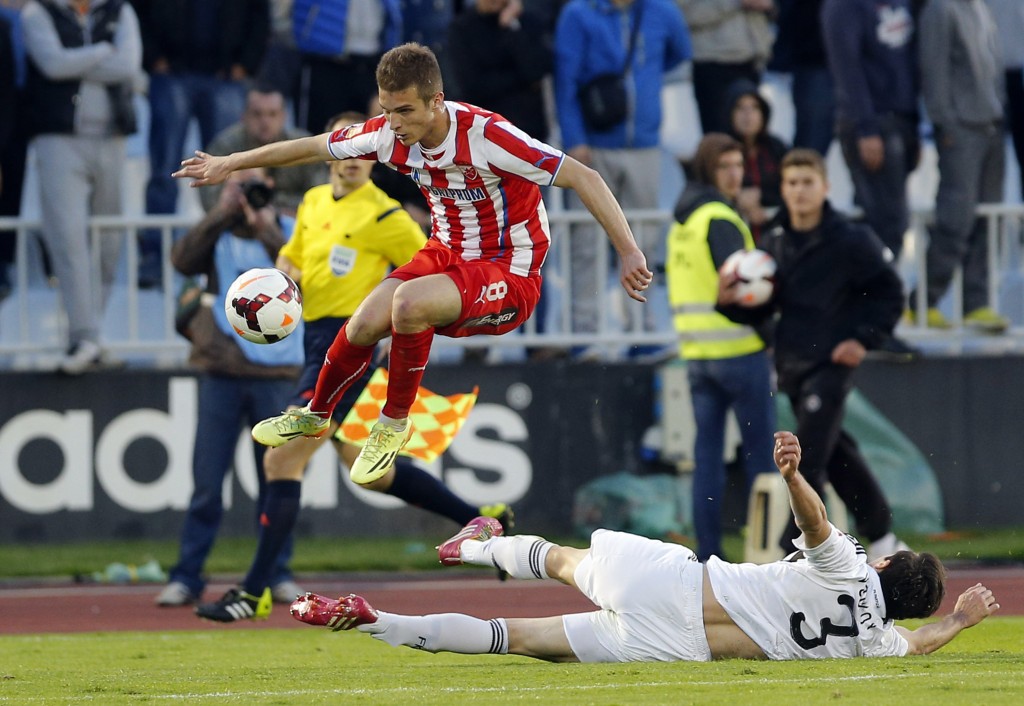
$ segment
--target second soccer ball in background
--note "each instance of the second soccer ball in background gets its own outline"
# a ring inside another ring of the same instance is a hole
[[[723,264],[720,273],[725,276],[734,272],[737,276],[736,288],[738,296],[737,304],[747,307],[755,307],[766,303],[771,297],[774,290],[777,265],[773,257],[763,250],[752,249],[750,250],[739,250],[730,255]]]

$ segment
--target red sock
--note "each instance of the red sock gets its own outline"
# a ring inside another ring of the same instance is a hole
[[[401,334],[392,330],[392,343],[389,366],[389,377],[386,402],[382,411],[382,415],[395,419],[404,419],[408,417],[425,370],[428,359],[434,333],[434,329],[430,328],[422,332],[411,334]]]
[[[329,417],[343,394],[365,372],[374,352],[375,346],[361,346],[353,344],[348,340],[346,331],[347,321],[336,336],[328,351],[318,377],[314,394],[310,402],[310,410],[325,417]]]

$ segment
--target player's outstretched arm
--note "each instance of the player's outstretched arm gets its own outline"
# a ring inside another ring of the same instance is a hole
[[[190,186],[195,187],[223,183],[231,172],[249,168],[294,166],[330,160],[334,158],[328,148],[328,136],[324,134],[271,143],[254,149],[222,156],[213,156],[201,151],[196,151],[194,156],[181,162],[182,167],[173,173],[172,177],[193,179]]]
[[[953,612],[936,622],[927,624],[913,631],[897,626],[897,630],[906,638],[909,644],[908,654],[927,654],[935,651],[946,645],[963,630],[976,625],[1000,608],[991,590],[979,583],[970,588],[959,596]]]
[[[647,298],[642,294],[651,284],[654,275],[648,268],[644,254],[637,244],[624,214],[614,196],[600,175],[594,170],[566,155],[554,182],[556,186],[573,189],[590,212],[605,230],[619,257],[620,263],[620,283],[630,297],[638,301],[645,302]]]
[[[774,459],[783,478],[786,482],[796,523],[803,534],[807,548],[813,548],[824,542],[829,536],[832,530],[828,520],[824,504],[821,499],[799,471],[799,465],[801,458],[801,449],[798,438],[791,432],[781,431],[775,433],[775,443],[773,453]]]

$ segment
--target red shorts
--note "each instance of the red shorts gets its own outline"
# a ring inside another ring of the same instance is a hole
[[[530,317],[540,297],[542,277],[524,277],[510,273],[506,268],[493,262],[482,260],[465,261],[440,242],[432,239],[406,264],[393,271],[388,277],[406,281],[433,274],[445,274],[456,284],[462,296],[462,312],[460,318],[446,326],[437,328],[435,333],[449,337],[462,337],[474,335],[501,335],[518,327]]]

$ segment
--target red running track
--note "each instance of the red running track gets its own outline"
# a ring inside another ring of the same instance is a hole
[[[415,614],[461,612],[480,617],[537,617],[592,610],[593,606],[575,590],[552,581],[501,581],[481,571],[457,570],[440,575],[370,576],[361,575],[311,578],[301,582],[304,589],[335,596],[352,592],[365,596],[375,607],[392,612]],[[147,631],[233,629],[239,627],[201,621],[187,608],[158,608],[152,603],[161,586],[78,585],[49,583],[37,585],[24,584],[0,588],[0,634],[64,633],[132,630]],[[1024,568],[978,568],[950,570],[947,595],[939,614],[949,613],[961,591],[979,582],[992,589],[1001,605],[1000,615],[1024,615]],[[246,628],[306,627],[290,618],[286,606],[277,605],[268,620],[244,624]],[[206,598],[211,601],[228,588],[227,584],[209,586]]]

